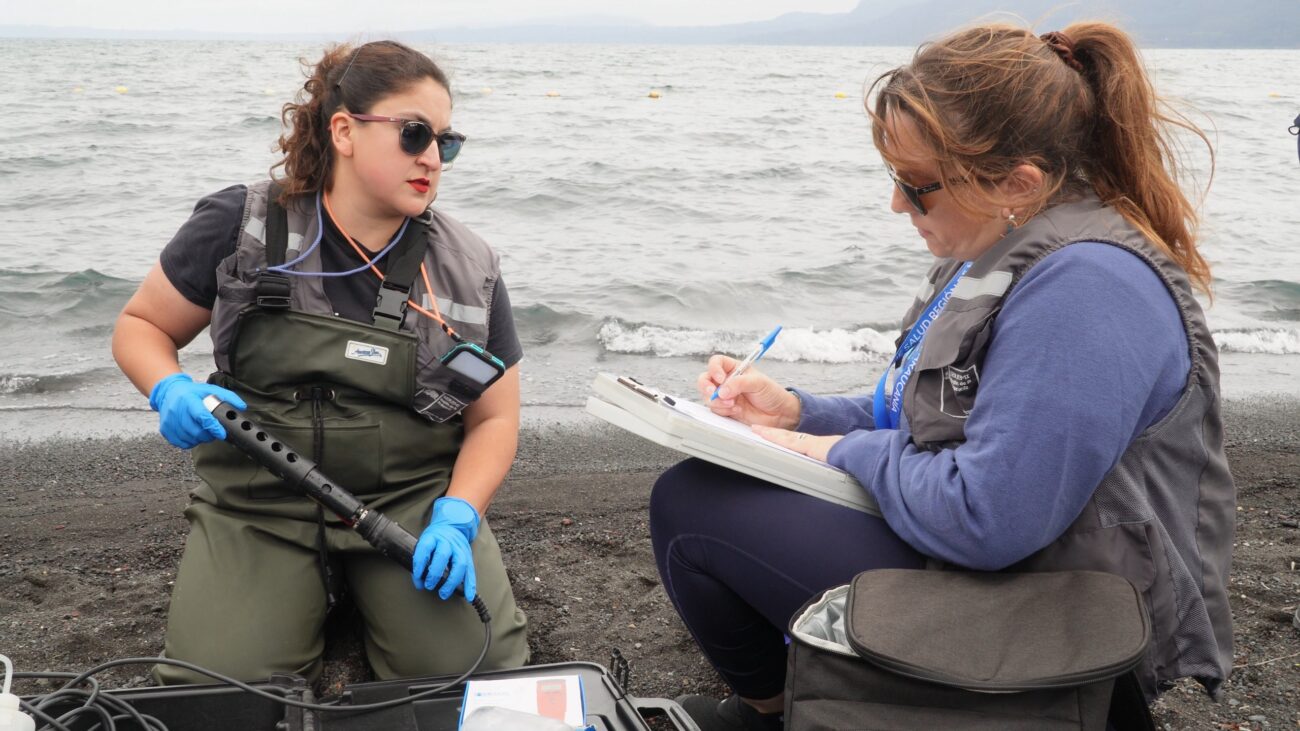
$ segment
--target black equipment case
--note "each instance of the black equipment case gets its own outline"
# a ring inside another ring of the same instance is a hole
[[[464,685],[430,697],[393,708],[364,713],[320,712],[291,708],[227,685],[194,685],[105,691],[141,712],[159,719],[172,731],[304,731],[322,729],[326,731],[457,731]],[[662,717],[677,731],[698,731],[679,705],[667,699],[646,699],[630,696],[608,670],[592,662],[568,662],[477,674],[475,680],[553,675],[577,675],[582,679],[588,723],[599,731],[651,731],[647,718]],[[380,702],[409,696],[445,683],[453,676],[441,678],[408,679],[357,684],[344,687],[340,705],[345,706]],[[317,702],[303,678],[286,674],[255,686],[295,700]],[[70,730],[86,729],[100,720],[93,714],[82,714],[69,725]],[[658,722],[655,728],[666,729],[670,727]],[[69,710],[73,703],[56,713]]]

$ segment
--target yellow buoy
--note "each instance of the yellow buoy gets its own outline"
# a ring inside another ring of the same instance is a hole
[[[841,91],[837,91],[834,95],[836,99],[843,99],[847,98],[847,94],[846,93]]]
[[[79,86],[73,88],[72,92],[75,93],[83,93],[84,91],[83,87]]]
[[[264,88],[263,90],[263,94],[268,96],[273,95],[275,94],[275,90],[271,88]]]
[[[652,99],[659,99],[662,95],[660,91],[656,89],[651,89],[648,94],[648,97]]]
[[[547,97],[552,97],[552,98],[561,96],[559,92],[555,90],[549,90],[545,93]]]
[[[124,85],[120,85],[115,87],[114,91],[120,94],[124,94],[129,91],[128,87]]]
[[[489,95],[493,93],[493,89],[490,87],[482,87],[480,91],[481,95]]]
[[[1267,95],[1271,98],[1281,98],[1282,94],[1275,92],[1271,92]]]

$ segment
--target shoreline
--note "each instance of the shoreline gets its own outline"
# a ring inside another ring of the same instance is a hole
[[[138,408],[76,408],[35,406],[0,409],[0,449],[18,449],[41,444],[92,441],[141,441],[143,446],[155,440],[160,448],[170,448],[157,434],[157,415],[146,406]],[[521,410],[520,451],[515,470],[532,457],[523,450],[526,440],[543,449],[547,447],[539,442],[543,434],[562,435],[555,448],[571,452],[570,439],[592,437],[599,443],[611,439],[629,444],[640,442],[648,447],[658,447],[630,435],[611,437],[603,432],[613,428],[587,413],[582,405],[525,406]],[[1249,434],[1251,438],[1259,438],[1258,432],[1267,428],[1300,431],[1300,394],[1283,391],[1258,390],[1242,395],[1228,395],[1223,398],[1223,413],[1227,438]]]

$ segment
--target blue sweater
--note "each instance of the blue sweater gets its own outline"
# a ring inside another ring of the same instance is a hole
[[[941,560],[980,570],[996,570],[1017,562],[1052,542],[1077,518],[1098,484],[1137,435],[1168,413],[1179,398],[1191,368],[1186,337],[1177,306],[1158,277],[1139,257],[1109,244],[1081,243],[1062,248],[1031,268],[1006,299],[993,327],[976,400],[965,425],[965,443],[933,453],[912,446],[906,420],[899,430],[874,430],[871,397],[818,397],[796,389],[803,408],[799,430],[819,435],[846,434],[829,452],[828,463],[849,472],[874,495],[889,526],[918,551]]]

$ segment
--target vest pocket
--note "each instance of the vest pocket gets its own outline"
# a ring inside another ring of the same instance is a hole
[[[974,406],[980,381],[982,364],[996,310],[977,308],[972,310],[944,312],[926,334],[916,369],[906,389],[904,403],[914,440],[919,444],[945,444],[964,441],[964,424]]]

